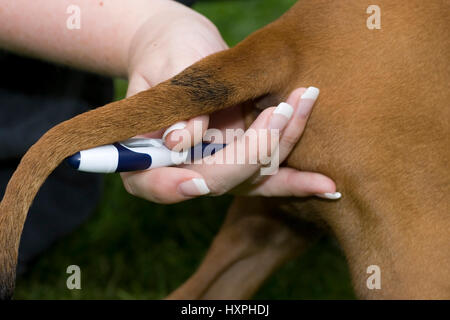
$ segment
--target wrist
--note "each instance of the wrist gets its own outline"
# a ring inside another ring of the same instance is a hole
[[[162,45],[160,39],[165,36],[171,33],[171,29],[173,25],[182,20],[192,20],[192,14],[202,16],[189,8],[174,1],[160,0],[154,0],[147,16],[139,21],[134,27],[127,40],[122,54],[122,64],[124,67],[124,76],[129,77],[135,70],[138,64],[142,61],[149,62],[145,57],[150,53],[160,50]],[[142,54],[144,50],[146,54]]]
[[[208,19],[195,11],[181,5],[177,4],[178,8],[173,8],[169,11],[162,10],[148,19],[138,29],[130,42],[127,58],[127,71],[129,79],[136,75],[144,76],[150,86],[155,85],[177,74],[190,65],[211,54],[228,48],[214,24]]]

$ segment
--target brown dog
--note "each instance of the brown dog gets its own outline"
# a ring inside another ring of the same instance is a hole
[[[315,199],[268,199],[236,200],[231,212],[199,271],[171,297],[182,298],[244,298],[250,296],[277,265],[299,252],[325,228],[336,235],[348,259],[356,293],[363,298],[450,298],[450,219],[446,195],[449,190],[448,150],[450,27],[447,15],[449,7],[448,0],[438,0],[426,3],[420,0],[376,2],[383,14],[381,30],[369,30],[366,26],[368,1],[343,2],[322,0],[299,2],[280,19],[255,33],[234,48],[206,58],[169,80],[147,91],[78,116],[51,129],[27,152],[9,183],[0,207],[0,296],[5,299],[12,295],[20,234],[29,207],[36,193],[48,175],[64,158],[81,150],[129,138],[137,134],[157,130],[178,121],[269,95],[272,100],[281,100],[297,86],[314,85],[322,90],[304,136],[288,159],[288,165],[299,169],[322,172],[335,180],[344,197],[338,202]],[[381,269],[382,288],[371,291],[366,285],[367,267],[377,265]]]

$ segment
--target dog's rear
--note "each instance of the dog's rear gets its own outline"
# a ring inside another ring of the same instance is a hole
[[[256,33],[231,50],[217,54],[201,61],[174,78],[152,89],[130,98],[81,115],[50,130],[25,156],[9,184],[0,208],[0,296],[5,297],[11,294],[19,238],[29,205],[44,179],[64,157],[83,149],[124,139],[137,134],[161,128],[176,121],[229,106],[268,94],[281,98],[298,85],[315,85],[322,91],[305,134],[287,162],[296,168],[320,171],[334,178],[345,197],[336,204],[320,200],[289,200],[275,206],[287,210],[291,218],[311,213],[325,221],[339,239],[349,260],[356,289],[361,297],[393,296],[416,297],[421,295],[436,297],[448,296],[449,272],[449,222],[447,202],[444,197],[448,188],[448,150],[447,146],[448,128],[449,39],[448,6],[445,0],[425,4],[418,0],[398,3],[378,1],[382,12],[381,30],[367,30],[366,25],[368,3],[362,1],[346,2],[324,1],[301,1],[281,19]],[[379,265],[383,273],[384,288],[376,294],[365,289],[366,268],[370,265]],[[260,255],[266,259],[285,259],[288,254],[276,255]],[[252,287],[257,286],[273,268],[269,266]],[[260,263],[257,258],[250,263]]]
[[[285,36],[296,50],[297,77],[277,96],[284,97],[293,89],[300,86],[314,85],[322,90],[302,139],[288,159],[289,166],[304,170],[323,172],[334,179],[343,198],[337,202],[318,199],[268,199],[263,206],[249,203],[264,201],[260,199],[237,200],[230,214],[235,218],[226,221],[198,272],[170,298],[248,298],[278,264],[302,251],[313,238],[310,233],[321,231],[295,227],[292,220],[303,219],[326,224],[337,237],[348,259],[355,289],[360,298],[450,298],[450,212],[446,195],[449,191],[449,141],[450,25],[447,15],[449,4],[445,1],[424,2],[418,1],[378,1],[381,11],[381,29],[369,30],[366,26],[368,4],[364,1],[300,1],[290,13],[285,26]],[[367,286],[367,268],[372,265],[380,266],[382,289],[370,291]],[[242,280],[233,290],[229,288],[233,278]],[[211,279],[206,285],[200,280]]]
[[[449,161],[450,81],[450,22],[447,15],[449,8],[449,1],[433,1],[426,3],[419,1],[378,1],[381,11],[381,30],[368,30],[365,25],[365,1],[344,3],[339,2],[325,14],[308,4],[303,3],[303,33],[302,67],[296,84],[312,84],[321,88],[322,93],[302,140],[289,159],[289,165],[301,169],[322,172],[334,178],[343,197],[338,204],[317,200],[291,202],[297,212],[314,211],[329,225],[341,244],[348,259],[355,288],[360,297],[433,298],[450,298],[450,211],[447,196],[450,185]],[[382,290],[369,290],[366,285],[367,269],[371,265],[380,266],[382,278]]]

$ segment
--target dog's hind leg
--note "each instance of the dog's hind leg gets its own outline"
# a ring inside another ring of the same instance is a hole
[[[171,294],[167,299],[248,299],[254,294],[268,277],[280,266],[288,260],[300,254],[316,239],[320,236],[321,232],[311,224],[297,220],[293,223],[289,216],[285,216],[270,205],[270,200],[262,198],[249,198],[239,197],[234,200],[221,229],[215,238],[206,256],[196,272],[180,287]]]

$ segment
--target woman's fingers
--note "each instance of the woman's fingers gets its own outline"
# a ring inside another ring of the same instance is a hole
[[[167,204],[179,202],[210,193],[205,181],[200,174],[194,171],[182,168],[166,167],[153,169],[148,171],[128,172],[120,173],[126,190],[132,195],[154,202]]]
[[[187,167],[198,167],[197,172],[186,168],[158,168],[147,171],[121,173],[126,190],[133,195],[158,203],[173,203],[210,193],[210,184],[214,194],[221,194],[244,181],[258,170],[261,165],[257,163],[261,158],[257,147],[250,148],[248,144],[249,131],[261,132],[260,136],[267,134],[267,131],[257,131],[261,129],[266,129],[270,126],[276,126],[279,130],[286,126],[289,118],[284,114],[291,115],[293,111],[292,107],[286,104],[282,104],[277,108],[266,109],[255,121],[246,133],[225,148],[234,151],[226,153],[224,149],[209,158],[209,162],[220,161],[224,157],[238,159],[237,154],[244,150],[242,164],[216,164],[192,165]],[[275,149],[278,142],[278,137],[275,141],[271,141],[271,149],[264,155],[270,159],[271,152]],[[205,174],[208,179],[202,179]]]
[[[154,202],[163,203],[174,203],[210,193],[216,195],[225,193],[231,190],[235,193],[252,196],[309,196],[314,195],[328,199],[339,199],[341,195],[337,192],[334,182],[329,178],[319,173],[303,172],[290,168],[282,168],[277,171],[279,165],[289,154],[295,146],[305,127],[306,123],[319,92],[317,88],[311,87],[307,89],[300,88],[292,92],[286,103],[281,103],[277,108],[268,108],[261,113],[246,132],[236,138],[226,139],[228,146],[209,157],[202,159],[201,164],[186,165],[182,168],[160,168],[142,172],[122,173],[125,187],[132,194]],[[184,123],[179,123],[167,129],[163,136],[167,146],[171,148],[182,146],[186,148],[201,142],[209,123],[209,116],[200,116]],[[271,176],[261,176],[261,171],[270,167]]]
[[[247,184],[242,185],[234,190],[241,194],[254,196],[310,196],[314,195],[328,199],[339,199],[341,195],[336,190],[335,183],[329,178],[319,173],[303,172],[290,168],[282,168],[273,175],[266,177],[262,176],[258,171],[261,167],[260,144],[254,144],[247,147],[245,151],[245,164],[216,164],[212,166],[204,165],[193,168],[205,178],[208,187],[213,194],[221,194],[233,189],[247,179]],[[250,130],[267,129],[278,129],[281,133],[278,147],[279,159],[274,159],[277,142],[272,141],[268,156],[276,167],[284,160],[296,145],[305,128],[308,119],[319,92],[317,88],[311,87],[307,89],[301,88],[294,90],[285,103],[280,104],[277,108],[268,108],[258,117],[243,137],[236,142],[228,145],[225,149],[213,156],[204,159],[211,163],[220,158],[229,159],[227,151],[231,151],[236,157],[240,145],[245,144],[245,138]],[[263,137],[259,130],[258,137]],[[251,161],[258,158],[259,162]]]
[[[300,197],[311,196],[319,194],[334,194],[336,189],[335,183],[330,178],[318,173],[297,171],[296,169],[284,167],[286,168],[280,168],[276,175],[268,176],[260,182],[251,186],[246,190],[239,190],[239,195],[275,197],[287,197],[291,196]]]
[[[162,137],[166,145],[169,149],[173,149],[179,151],[186,149],[201,142],[205,133],[208,128],[209,122],[209,115],[202,115],[191,119],[187,121],[182,121],[175,124],[166,129]]]
[[[308,119],[314,104],[319,94],[319,89],[310,86],[308,89],[300,88],[294,91],[291,95],[288,100],[294,107],[294,113],[291,120],[285,129],[281,138],[280,145],[280,162],[284,161],[290,153],[297,143],[305,128]]]
[[[269,108],[263,111],[253,123],[247,131],[235,141],[228,144],[227,147],[219,151],[213,155],[203,159],[201,165],[190,165],[188,168],[195,170],[205,178],[208,187],[213,194],[223,194],[249,178],[261,168],[261,164],[278,166],[279,162],[272,163],[273,156],[276,155],[279,139],[278,133],[284,129],[292,116],[294,108],[286,103],[282,103],[276,108]]]
[[[335,200],[340,198],[341,194],[336,191],[335,183],[329,178],[319,173],[307,172],[303,172],[290,168],[281,168],[278,173],[265,179],[262,183],[257,183],[255,187],[249,190],[249,195],[274,196],[308,196],[315,195],[322,198]],[[286,101],[294,106],[294,112],[292,117],[285,129],[281,138],[279,146],[279,152],[280,162],[285,160],[297,143],[305,128],[308,119],[315,102],[319,94],[319,89],[312,87],[307,88],[299,88],[293,91]]]

